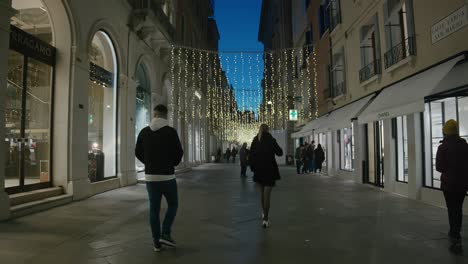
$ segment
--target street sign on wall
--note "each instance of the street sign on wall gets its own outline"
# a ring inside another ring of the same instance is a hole
[[[289,112],[289,120],[292,121],[297,121],[298,119],[298,111],[295,109],[290,109]]]

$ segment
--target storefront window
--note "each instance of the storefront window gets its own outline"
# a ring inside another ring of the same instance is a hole
[[[151,90],[149,82],[147,78],[147,71],[143,65],[138,65],[136,76],[138,84],[136,92],[136,130],[135,136],[137,137],[139,132],[144,128],[150,124],[151,118]]]
[[[55,57],[56,51],[54,47],[50,45],[53,41],[53,32],[48,13],[41,1],[26,1],[12,0],[12,6],[16,11],[10,22],[11,26],[10,33],[10,50],[5,58],[8,62],[8,70],[6,83],[4,116],[5,126],[5,138],[2,150],[5,154],[5,188],[9,194],[50,187],[51,183],[50,167],[52,99],[53,92]]]
[[[397,117],[394,121],[393,125],[394,125],[395,136],[396,152],[397,153],[396,158],[397,177],[397,181],[401,182],[408,183],[408,146],[407,123],[407,116],[403,116],[401,117]]]
[[[88,93],[88,175],[91,182],[101,181],[107,178],[116,177],[116,158],[117,144],[116,140],[117,106],[117,98],[116,94],[117,84],[117,61],[116,56],[112,42],[108,35],[103,31],[99,31],[94,35],[90,55],[90,79]]]
[[[345,170],[352,171],[354,170],[354,144],[353,139],[354,139],[352,126],[351,128],[345,128],[340,130],[340,166],[341,170]]]
[[[460,132],[460,136],[466,140],[468,140],[468,97],[451,97],[431,102],[426,104],[425,119],[425,127],[426,169],[425,187],[440,188],[441,184],[440,178],[441,174],[435,169],[435,159],[438,147],[443,139],[443,135],[442,131],[443,125],[447,120],[452,119],[459,121]]]

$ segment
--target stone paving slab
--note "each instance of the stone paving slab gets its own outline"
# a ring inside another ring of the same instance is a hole
[[[357,263],[362,264],[371,263],[468,263],[468,257],[455,257],[448,252],[447,219],[445,210],[340,179],[317,175],[296,175],[293,168],[281,168],[282,179],[273,192],[271,215],[272,227],[266,230],[261,228],[259,195],[251,178],[244,180],[239,179],[240,168],[232,164],[207,164],[179,176],[180,205],[173,234],[179,245],[179,249],[168,249],[160,253],[153,252],[148,223],[148,205],[146,189],[143,184],[120,189],[98,195],[89,199],[7,222],[0,223],[0,264],[30,263],[111,264],[179,263],[190,264],[205,263]],[[463,223],[468,227],[468,218]],[[466,229],[463,236],[468,237]]]

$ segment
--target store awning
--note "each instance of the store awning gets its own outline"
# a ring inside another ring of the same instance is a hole
[[[404,80],[384,89],[363,112],[358,118],[359,123],[362,124],[368,123],[384,119],[393,118],[419,112],[424,112],[424,98],[433,93],[434,90],[441,81],[460,60],[464,59],[464,54],[455,58],[433,67],[423,72]]]
[[[358,117],[358,116],[368,104],[375,94],[372,94],[347,105],[336,110],[332,112],[328,115],[326,124],[322,124],[322,128],[318,129],[318,132],[322,132],[332,130],[336,130],[348,127],[350,127],[352,120]]]
[[[429,101],[441,99],[455,95],[460,96],[460,95],[467,96],[468,94],[468,60],[463,60],[456,65],[452,69],[443,79],[432,92],[431,95],[426,98],[426,101],[430,100]]]
[[[292,138],[299,138],[307,136],[312,134],[313,132],[314,131],[322,127],[322,123],[323,125],[326,121],[328,115],[325,115],[323,116],[313,120],[308,123],[299,131],[291,135]]]

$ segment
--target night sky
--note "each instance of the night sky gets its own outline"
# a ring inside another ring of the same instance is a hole
[[[263,77],[263,64],[262,57],[263,45],[258,40],[258,33],[261,9],[261,0],[216,0],[215,7],[215,16],[220,32],[220,37],[219,50],[223,68],[227,73],[228,80],[234,87],[239,108],[241,111],[243,106],[245,110],[256,110],[261,100],[261,80]],[[260,53],[246,53],[242,54],[242,51],[257,51]],[[237,62],[237,69],[234,63],[235,59]],[[245,63],[241,63],[243,57]]]

